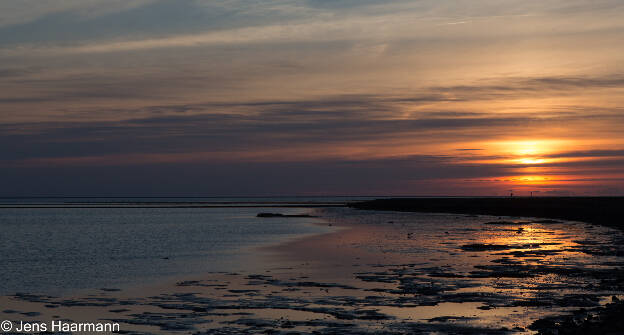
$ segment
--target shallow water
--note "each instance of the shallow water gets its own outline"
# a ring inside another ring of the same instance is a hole
[[[447,324],[454,323],[512,328],[525,327],[538,318],[580,308],[591,308],[611,301],[612,296],[624,294],[622,271],[624,264],[624,233],[614,229],[577,222],[563,222],[543,219],[462,215],[361,211],[346,209],[327,209],[324,215],[330,219],[358,225],[383,225],[395,227],[368,241],[344,241],[353,247],[369,252],[384,253],[389,259],[400,260],[394,264],[374,263],[374,270],[355,273],[358,279],[369,284],[385,285],[378,291],[390,294],[389,298],[376,301],[379,312],[399,318]],[[408,297],[401,305],[396,303],[397,297]]]
[[[43,208],[16,209],[2,208],[0,212],[0,253],[2,257],[0,261],[0,295],[19,292],[53,294],[65,294],[80,289],[129,286],[213,271],[251,270],[270,266],[269,260],[253,247],[271,244],[290,238],[325,232],[330,228],[314,225],[315,218],[256,218],[257,212],[279,212],[289,214],[305,213],[308,209],[296,208]]]
[[[341,208],[329,208],[309,210],[321,218],[280,219],[256,221],[255,214],[260,211],[306,212],[300,209],[250,209],[229,208],[192,211],[186,209],[164,210],[172,216],[169,220],[152,217],[144,213],[166,218],[164,212],[125,212],[131,224],[144,224],[143,234],[159,236],[180,226],[187,226],[174,244],[158,243],[165,247],[149,252],[159,255],[145,261],[147,265],[162,264],[162,252],[180,250],[181,265],[214,257],[209,269],[219,267],[219,260],[236,260],[226,253],[241,241],[209,234],[238,227],[230,236],[244,235],[260,226],[262,230],[255,233],[258,239],[249,244],[249,253],[235,253],[241,260],[223,265],[237,273],[203,275],[145,298],[113,298],[109,292],[68,300],[52,297],[21,295],[13,297],[12,301],[40,303],[60,309],[70,307],[67,317],[72,317],[72,310],[98,303],[108,311],[127,308],[132,311],[115,313],[115,320],[157,329],[155,333],[174,333],[180,329],[201,330],[207,333],[263,333],[274,330],[350,334],[360,334],[382,330],[390,334],[432,333],[493,334],[513,332],[530,332],[527,327],[537,319],[583,308],[592,308],[610,301],[612,296],[624,294],[624,236],[620,231],[588,224],[526,218],[364,211]],[[274,237],[283,242],[283,237],[330,231],[327,223],[349,227],[336,234],[294,240],[278,252],[299,263],[283,262],[273,253],[270,258],[273,262],[256,262],[262,253],[258,247]],[[196,237],[201,248],[213,239],[225,244],[222,248],[211,248],[215,253],[191,253],[186,260],[182,251],[197,250]],[[296,245],[309,245],[308,253],[295,249]],[[228,218],[222,222],[215,220],[214,215]],[[324,226],[310,225],[320,219]],[[93,227],[108,226],[102,223]]]

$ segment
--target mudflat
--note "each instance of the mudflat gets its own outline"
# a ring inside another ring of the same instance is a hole
[[[1,298],[3,309],[0,314],[5,319],[49,322],[57,320],[112,322],[119,323],[123,332],[139,334],[256,334],[421,334],[438,333],[473,334],[544,333],[573,329],[570,324],[590,324],[593,317],[617,315],[617,300],[624,298],[624,233],[615,229],[579,222],[525,217],[372,211],[343,208],[327,208],[311,211],[320,224],[335,227],[333,232],[308,236],[261,248],[256,251],[272,257],[281,265],[261,270],[212,273],[154,286],[129,289],[104,288],[71,296],[54,296],[20,293]]]

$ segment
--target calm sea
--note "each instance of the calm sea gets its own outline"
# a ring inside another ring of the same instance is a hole
[[[27,198],[15,199],[3,198],[0,202],[0,294],[5,295],[20,292],[50,294],[67,294],[80,289],[103,288],[115,288],[216,271],[233,271],[261,269],[266,266],[266,257],[257,248],[293,238],[330,231],[330,227],[314,224],[318,218],[256,218],[258,212],[275,212],[287,214],[306,214],[315,206],[335,205],[364,198]]]

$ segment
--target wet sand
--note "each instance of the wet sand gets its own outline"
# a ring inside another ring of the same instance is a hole
[[[621,211],[624,206],[624,197],[508,197],[503,198],[408,198],[382,199],[353,203],[349,205],[354,208],[373,210],[390,211],[477,214],[527,216],[554,219],[576,220],[624,230],[624,224],[621,218]],[[540,320],[531,327],[543,334],[624,334],[624,321],[619,317],[624,309],[624,303],[615,296],[611,303],[604,307],[595,308],[589,311],[582,309],[566,314]],[[621,286],[624,276],[624,269],[620,267],[612,271],[613,280]],[[613,245],[611,247],[616,249],[621,245]],[[548,219],[542,221],[547,223]]]
[[[556,317],[584,308],[586,314],[624,295],[624,277],[620,274],[624,261],[624,237],[613,229],[579,223],[526,218],[362,211],[336,208],[315,211],[325,225],[337,227],[334,233],[312,236],[257,250],[275,258],[282,266],[267,269],[261,272],[210,273],[197,278],[184,278],[172,283],[124,290],[104,289],[69,297],[57,297],[23,294],[0,298],[2,319],[41,321],[68,319],[78,322],[109,321],[119,322],[123,332],[141,334],[237,334],[241,333],[276,334],[359,334],[374,333],[403,334],[424,333],[495,334],[545,332],[561,323]]]

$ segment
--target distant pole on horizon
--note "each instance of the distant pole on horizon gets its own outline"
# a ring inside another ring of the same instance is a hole
[[[510,192],[510,197],[513,197],[513,190],[509,190]]]

